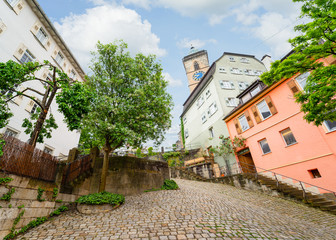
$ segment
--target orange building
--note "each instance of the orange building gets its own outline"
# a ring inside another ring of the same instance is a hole
[[[289,79],[285,79],[270,86],[266,86],[259,80],[255,82],[248,88],[238,96],[240,103],[235,109],[224,118],[232,139],[236,136],[241,136],[246,138],[246,147],[237,151],[236,156],[237,161],[243,166],[242,171],[246,173],[255,169],[259,172],[265,172],[270,171],[336,192],[336,122],[324,121],[323,125],[318,127],[312,124],[307,123],[303,118],[304,114],[300,110],[300,105],[296,103],[293,95],[304,88],[309,73],[298,74]],[[328,192],[323,190],[319,192]]]

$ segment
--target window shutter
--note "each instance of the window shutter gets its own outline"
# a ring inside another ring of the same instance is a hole
[[[238,120],[236,117],[233,121],[236,128],[237,133],[239,134],[243,133],[242,132],[241,128],[238,122]]]
[[[245,111],[244,114],[248,123],[250,128],[252,128],[254,125],[252,120],[248,111]]]
[[[261,122],[261,118],[260,117],[257,109],[255,105],[251,107],[251,109],[253,113],[255,119],[257,123],[257,124]]]
[[[299,92],[299,89],[296,83],[295,79],[293,79],[288,82],[287,83],[288,86],[291,90],[293,94],[294,95]]]
[[[5,31],[7,27],[6,26],[1,20],[0,18],[0,34],[4,32]]]
[[[14,7],[13,8],[14,12],[18,15],[19,15],[24,6],[24,2],[21,0],[20,0],[16,6]]]
[[[46,50],[49,50],[51,46],[51,41],[52,40],[48,39],[45,45]]]
[[[14,56],[19,62],[22,57],[27,48],[25,45],[21,44],[20,44],[18,48],[14,54]]]
[[[26,107],[25,110],[29,112],[31,112],[33,107],[35,103],[33,100],[30,100],[30,101]]]
[[[272,114],[273,115],[277,113],[277,111],[274,105],[271,100],[270,96],[266,96],[265,99],[266,102]]]
[[[56,46],[52,54],[52,58],[55,59],[56,59],[56,57],[59,51],[59,48]]]

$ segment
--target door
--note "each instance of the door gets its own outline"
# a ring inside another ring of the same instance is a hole
[[[244,173],[254,173],[256,172],[254,163],[250,152],[243,154],[238,156],[238,157],[243,174]]]

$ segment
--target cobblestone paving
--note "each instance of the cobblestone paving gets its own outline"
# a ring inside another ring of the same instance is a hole
[[[22,239],[150,239],[164,240],[175,239],[308,239],[336,239],[336,216],[290,201],[268,196],[258,193],[235,188],[227,185],[182,180],[176,179],[181,189],[177,191],[164,191],[150,192],[135,196],[126,197],[126,203],[121,207],[109,213],[94,215],[82,215],[76,212],[70,212],[40,226],[19,237]]]

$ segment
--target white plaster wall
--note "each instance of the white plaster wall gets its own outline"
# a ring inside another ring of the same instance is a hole
[[[223,119],[228,113],[234,109],[234,107],[228,107],[224,98],[231,97],[235,98],[243,90],[239,90],[238,82],[240,81],[249,83],[250,84],[256,80],[259,76],[249,76],[244,73],[241,75],[232,74],[229,69],[233,67],[241,69],[249,69],[266,71],[265,65],[259,61],[251,57],[245,57],[249,59],[249,63],[240,63],[240,56],[230,55],[225,55],[216,62],[216,70],[213,77],[194,100],[194,101],[188,110],[182,117],[187,116],[187,121],[184,125],[184,130],[188,129],[189,137],[185,139],[187,149],[195,146],[199,146],[205,149],[210,146],[217,146],[220,142],[219,136],[224,135],[225,137],[229,136],[227,127]],[[203,112],[207,112],[208,107],[215,101],[217,103],[218,111],[210,117],[207,116],[207,121],[203,124],[201,118]],[[222,89],[220,85],[220,80],[225,80],[234,82],[235,88],[233,89]],[[197,100],[202,94],[205,100],[204,104],[198,108],[196,104]],[[220,166],[224,166],[224,158],[217,158],[216,160]],[[212,126],[214,133],[214,138],[210,140],[209,130]],[[206,89],[210,89],[212,95],[207,99],[205,96]],[[230,156],[228,159],[230,163],[236,162],[234,156]],[[219,67],[223,67],[226,69],[226,73],[219,72]],[[232,63],[229,59],[230,56],[235,57],[236,61]],[[238,99],[236,99],[236,100],[238,104]]]
[[[24,7],[21,12],[17,15],[4,1],[0,1],[0,16],[2,21],[7,27],[5,31],[0,36],[0,62],[5,62],[9,60],[18,61],[13,55],[16,51],[22,42],[36,58],[36,60],[42,63],[45,60],[49,60],[52,64],[56,64],[51,55],[56,45],[54,39],[48,51],[44,48],[31,32],[30,30],[38,19],[38,18],[26,2],[24,3]],[[46,139],[45,143],[36,145],[43,151],[45,145],[54,148],[53,154],[57,156],[61,154],[67,155],[70,148],[77,147],[80,134],[75,131],[71,132],[67,130],[66,124],[64,123],[62,114],[57,111],[57,106],[56,102],[53,102],[50,111],[54,116],[58,125],[58,129],[53,131],[51,139]],[[10,103],[10,107],[14,115],[7,126],[15,129],[20,132],[19,138],[24,141],[28,140],[29,136],[24,133],[24,129],[21,126],[24,118],[29,118],[30,114],[25,109],[29,101],[25,97],[19,106],[13,103]],[[44,91],[43,85],[37,81],[29,82],[29,86],[39,89],[40,91]],[[66,71],[73,68],[68,61]],[[42,71],[40,71],[37,76],[42,78]],[[82,81],[78,73],[77,75],[77,80]],[[44,26],[50,39],[51,35]],[[4,132],[5,128],[0,130],[0,132]],[[35,97],[39,97],[36,93]]]

